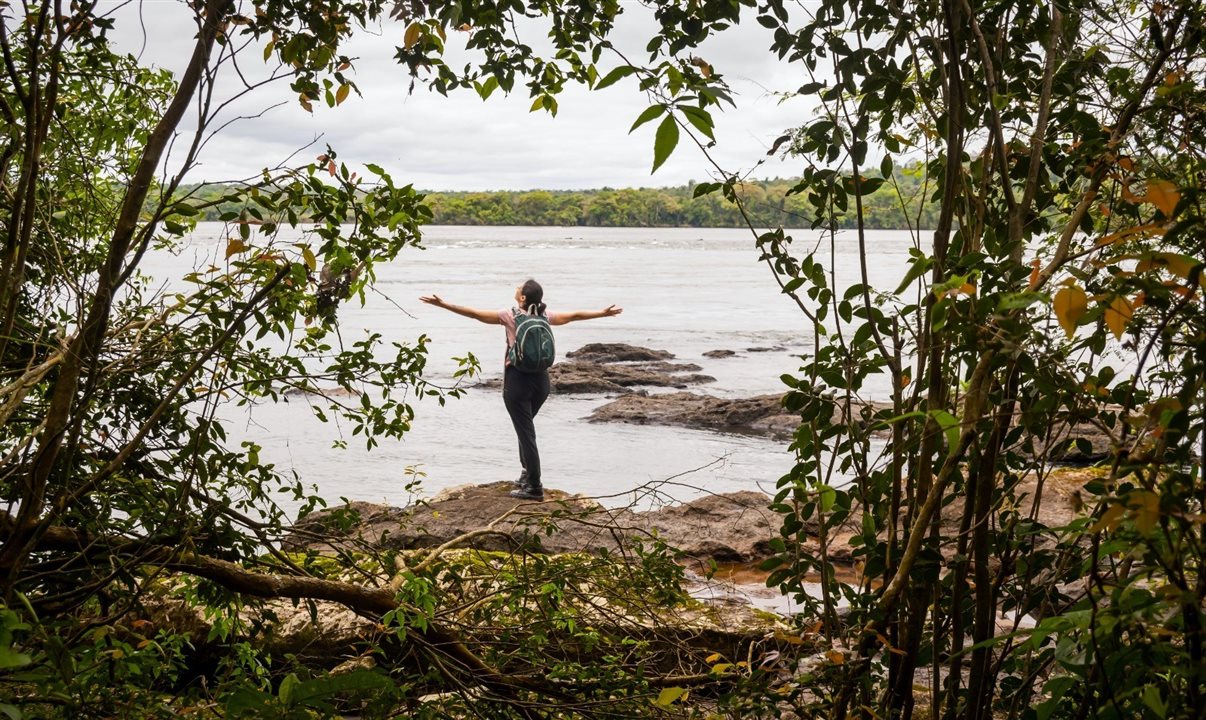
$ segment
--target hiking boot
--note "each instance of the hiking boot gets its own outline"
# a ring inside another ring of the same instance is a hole
[[[524,487],[514,490],[509,493],[510,497],[523,500],[527,500],[544,501],[544,494],[541,486],[534,486],[526,485]]]
[[[513,483],[516,487],[520,489],[525,488],[528,484],[528,473],[525,468],[521,473],[518,478],[513,481]]]

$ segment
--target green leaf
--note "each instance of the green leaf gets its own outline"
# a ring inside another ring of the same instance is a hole
[[[499,80],[495,77],[491,76],[478,86],[475,86],[480,97],[484,100],[488,99],[491,95],[499,86]]]
[[[679,132],[676,121],[673,115],[668,115],[659,126],[656,133],[654,147],[654,159],[651,174],[655,172],[666,161],[677,145],[679,138]]]
[[[622,65],[614,69],[605,76],[594,87],[595,90],[600,90],[609,86],[617,82],[623,78],[633,74],[636,70],[633,66],[627,65]]]
[[[715,140],[713,129],[714,125],[711,115],[703,109],[692,106],[682,106],[681,109],[685,117],[694,127],[711,140]]]
[[[934,409],[929,412],[930,416],[934,419],[946,435],[951,452],[954,452],[959,443],[960,437],[960,420],[947,411],[940,409]]]
[[[1143,703],[1155,713],[1158,717],[1163,718],[1167,716],[1167,707],[1157,686],[1153,685],[1148,685],[1143,689],[1142,699]]]
[[[281,702],[287,705],[290,704],[293,694],[294,689],[301,683],[296,674],[290,672],[282,681],[279,687],[278,696]]]
[[[904,292],[920,277],[932,267],[933,261],[931,258],[923,256],[915,256],[910,262],[910,266],[905,276],[894,292],[898,295]]]
[[[642,125],[662,115],[666,110],[666,105],[652,105],[640,114],[629,130],[629,134]]]
[[[224,707],[227,717],[261,717],[265,715],[270,697],[263,692],[250,688],[240,688],[226,697]]]
[[[836,499],[836,490],[832,487],[826,485],[819,488],[819,495],[820,507],[823,512],[828,512],[833,506]]]
[[[345,693],[362,693],[380,690],[391,684],[388,678],[369,670],[358,670],[353,672],[316,678],[302,683],[292,690],[295,704],[305,704],[315,700]]]

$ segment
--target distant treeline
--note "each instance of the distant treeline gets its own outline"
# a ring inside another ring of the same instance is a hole
[[[745,227],[745,222],[737,208],[718,191],[694,197],[695,183],[677,187],[628,189],[497,191],[428,193],[426,202],[434,212],[433,224],[634,227]],[[863,199],[864,226],[873,229],[932,228],[936,219],[935,208],[921,194],[933,192],[933,186],[924,187],[921,171],[898,171],[894,183],[886,183]],[[815,213],[804,194],[787,194],[796,182],[792,180],[747,181],[737,188],[755,227],[808,227]],[[197,189],[195,199],[217,198],[226,190],[218,184]],[[219,220],[222,212],[240,209],[223,204],[205,210],[205,220]],[[856,225],[852,209],[839,216],[839,226],[848,228]]]

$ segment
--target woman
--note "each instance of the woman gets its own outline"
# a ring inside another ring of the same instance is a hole
[[[505,356],[503,399],[519,440],[519,454],[522,471],[516,483],[518,488],[510,493],[512,497],[531,500],[543,500],[541,469],[533,419],[549,395],[550,388],[548,371],[522,372],[510,366],[509,351]],[[530,279],[515,289],[516,308],[491,311],[460,306],[446,302],[436,295],[420,297],[421,301],[488,324],[499,324],[505,327],[508,351],[516,341],[517,314],[524,313],[545,316],[550,325],[562,325],[570,322],[619,315],[623,309],[613,305],[598,311],[581,311],[546,313],[542,287],[534,280]]]

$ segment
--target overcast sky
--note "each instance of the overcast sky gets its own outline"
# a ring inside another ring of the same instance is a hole
[[[395,22],[359,36],[347,50],[356,60],[355,78],[364,97],[352,95],[336,110],[316,104],[312,116],[301,108],[285,82],[261,90],[233,114],[252,114],[284,100],[285,104],[261,117],[232,124],[208,147],[190,181],[243,178],[281,162],[300,147],[321,139],[298,157],[309,161],[329,143],[351,167],[371,161],[383,165],[397,181],[430,190],[558,189],[667,186],[708,179],[713,173],[704,155],[684,138],[675,154],[655,175],[650,175],[654,122],[628,135],[628,128],[649,102],[633,82],[622,82],[595,93],[571,86],[559,99],[558,116],[528,112],[531,102],[525,87],[506,97],[500,91],[484,103],[471,90],[441,96],[419,85],[408,95],[409,75],[392,59],[405,27]],[[770,34],[750,17],[697,52],[729,80],[738,106],[716,115],[718,143],[713,154],[727,171],[749,170],[785,129],[804,123],[810,108],[798,98],[784,103],[774,93],[795,89],[805,82],[799,67],[780,63],[767,50]],[[101,0],[114,8],[117,46],[149,63],[179,71],[191,50],[192,12],[179,0],[146,0],[121,6],[114,0]],[[651,14],[637,3],[627,2],[613,42],[637,59],[654,28]],[[755,178],[798,175],[798,165],[773,158],[754,173]],[[465,34],[452,32],[448,41],[450,64],[458,68],[470,58],[463,50]],[[539,51],[547,46],[537,25],[520,26],[521,38]],[[252,48],[240,65],[246,70],[267,71],[259,48]],[[604,55],[600,65],[607,70],[619,61]],[[146,29],[144,33],[136,15],[140,5]]]

